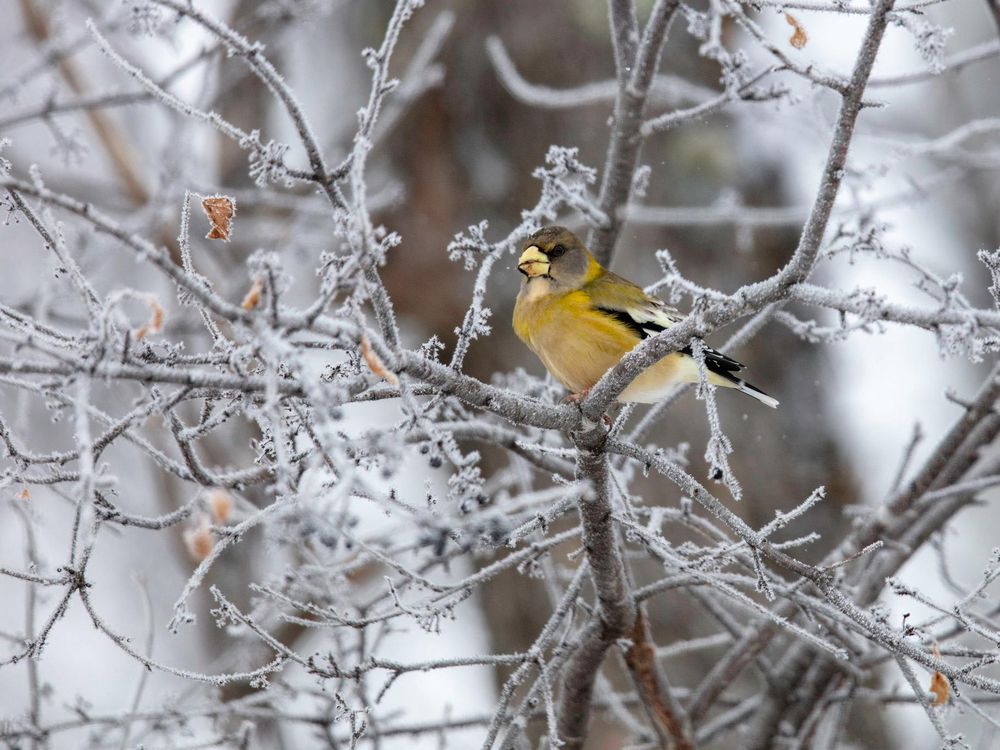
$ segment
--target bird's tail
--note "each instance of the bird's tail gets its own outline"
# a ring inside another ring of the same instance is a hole
[[[772,408],[776,408],[779,404],[778,400],[770,396],[754,386],[738,378],[732,378],[732,380],[738,390],[754,398],[764,404]]]

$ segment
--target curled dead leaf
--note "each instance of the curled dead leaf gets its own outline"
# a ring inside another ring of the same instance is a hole
[[[808,36],[803,26],[799,20],[789,13],[784,14],[787,23],[792,26],[794,30],[789,42],[794,49],[802,49],[808,41]]]
[[[159,333],[162,329],[165,313],[157,298],[152,295],[148,295],[147,302],[151,311],[151,316],[150,320],[136,331],[135,336],[138,340],[144,339],[147,335]]]
[[[935,696],[933,706],[938,707],[947,703],[949,696],[949,685],[948,681],[940,671],[935,671],[932,675],[929,691]],[[939,646],[937,642],[932,644],[932,655],[937,659],[941,659],[941,654]]]
[[[200,563],[210,555],[215,545],[215,535],[211,527],[209,517],[202,513],[195,521],[193,525],[183,531],[183,540],[190,557],[195,561]]]
[[[399,385],[398,377],[392,372],[386,368],[384,364],[372,348],[366,336],[362,335],[360,341],[360,349],[362,356],[372,372],[392,385]]]
[[[232,513],[234,503],[231,494],[223,489],[216,489],[209,492],[207,496],[207,503],[211,512],[212,517],[217,524],[223,524],[228,521]]]
[[[226,242],[230,241],[231,227],[232,221],[235,215],[235,203],[233,199],[226,196],[217,195],[203,198],[202,207],[211,225],[210,232],[206,235],[206,239],[220,239]]]
[[[28,487],[24,486],[19,494],[19,499],[23,501],[28,501],[32,498]]]
[[[948,681],[941,672],[936,671],[932,674],[930,686],[930,691],[935,697],[933,705],[937,707],[944,705],[948,701],[949,695],[949,685]]]
[[[243,309],[249,311],[255,309],[261,301],[264,285],[262,277],[255,280],[242,301],[241,306]]]

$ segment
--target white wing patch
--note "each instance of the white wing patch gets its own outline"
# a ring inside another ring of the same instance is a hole
[[[632,320],[637,328],[641,329],[643,338],[654,336],[681,320],[684,316],[677,310],[658,299],[651,297],[647,297],[644,304],[631,306],[622,311]]]

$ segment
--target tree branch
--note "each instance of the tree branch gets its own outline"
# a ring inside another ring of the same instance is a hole
[[[602,265],[610,265],[623,221],[620,210],[629,200],[643,137],[640,131],[650,86],[658,68],[660,56],[670,23],[678,6],[678,0],[657,0],[640,41],[633,0],[611,0],[610,15],[613,34],[618,86],[613,116],[613,129],[607,152],[597,206],[609,220],[606,224],[592,229],[587,242],[590,250]]]

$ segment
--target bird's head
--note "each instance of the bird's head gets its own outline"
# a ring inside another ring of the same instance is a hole
[[[575,288],[581,286],[594,277],[600,270],[600,266],[579,238],[566,228],[559,226],[547,226],[537,231],[526,240],[524,248],[518,262],[518,269],[526,278],[526,283],[538,278],[543,278],[561,287]]]

